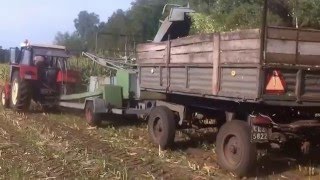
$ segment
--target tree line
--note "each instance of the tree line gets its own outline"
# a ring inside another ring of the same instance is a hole
[[[137,43],[145,42],[149,40],[152,40],[158,30],[160,24],[159,20],[164,18],[162,11],[165,4],[178,4],[184,6],[188,5],[198,13],[192,15],[193,24],[192,29],[192,33],[199,33],[221,31],[228,31],[246,28],[259,28],[261,25],[263,0],[168,0],[136,0],[131,4],[131,8],[125,11],[120,9],[114,12],[108,20],[101,20],[97,14],[85,11],[81,11],[73,22],[77,31],[71,33],[67,32],[58,32],[55,37],[55,43],[61,45],[65,45],[71,52],[78,53],[82,51],[94,51],[111,55],[130,55],[134,50]],[[293,27],[310,28],[320,29],[320,0],[269,0],[268,4],[269,8],[268,17],[268,21],[269,25]]]

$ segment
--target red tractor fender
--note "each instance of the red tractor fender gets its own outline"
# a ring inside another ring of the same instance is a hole
[[[33,80],[38,80],[38,71],[37,67],[25,65],[12,65],[12,66],[15,71],[18,70],[20,75],[21,80],[22,79]]]
[[[57,83],[61,83],[64,82],[62,83],[74,84],[79,83],[81,81],[81,77],[80,72],[72,70],[62,71],[60,70],[57,75]]]

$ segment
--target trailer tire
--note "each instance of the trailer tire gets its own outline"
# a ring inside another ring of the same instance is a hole
[[[20,78],[20,76],[19,71],[15,71],[12,76],[11,93],[10,104],[13,109],[19,111],[26,111],[29,109],[31,102],[31,96],[30,87],[31,89],[29,82],[25,80]]]
[[[86,103],[85,110],[85,117],[88,124],[93,127],[100,126],[102,122],[101,116],[98,114],[94,112],[94,106],[92,101],[90,101]]]
[[[231,172],[240,177],[248,175],[252,167],[256,164],[257,158],[257,152],[255,144],[250,142],[250,128],[248,124],[243,121],[234,120],[229,122],[222,126],[217,136],[216,145],[217,160],[219,165],[223,168]]]
[[[176,127],[176,123],[174,117],[174,113],[168,108],[164,106],[159,106],[152,110],[152,111],[149,117],[148,123],[148,127],[149,135],[153,143],[159,146],[163,150],[164,150],[170,147],[174,142]]]

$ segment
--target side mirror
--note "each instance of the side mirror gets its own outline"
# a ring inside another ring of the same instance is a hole
[[[17,48],[10,48],[10,63],[13,64],[17,64],[18,62],[17,63],[18,59],[19,49]]]

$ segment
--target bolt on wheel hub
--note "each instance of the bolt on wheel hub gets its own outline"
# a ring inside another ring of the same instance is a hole
[[[242,153],[239,140],[236,136],[229,136],[226,140],[224,147],[224,153],[227,161],[231,164],[237,164],[241,161],[241,157]]]

